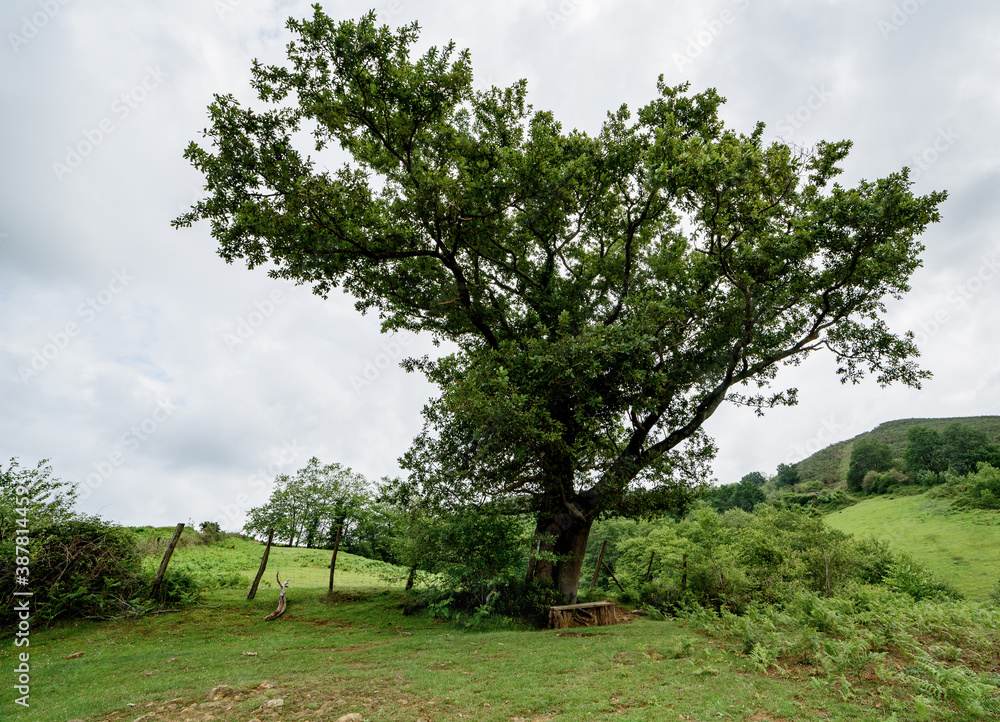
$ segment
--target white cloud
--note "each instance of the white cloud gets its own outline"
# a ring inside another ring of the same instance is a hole
[[[198,196],[201,180],[180,155],[206,124],[206,107],[215,91],[253,101],[248,84],[250,61],[281,62],[287,38],[285,19],[309,15],[309,3],[260,0],[154,3],[64,2],[28,40],[11,47],[41,5],[17,0],[0,10],[5,101],[0,149],[0,371],[0,453],[30,462],[50,456],[61,477],[84,481],[121,446],[123,459],[82,506],[123,522],[164,524],[212,517],[248,489],[248,481],[294,441],[304,449],[295,469],[313,455],[350,466],[371,477],[397,473],[395,461],[421,426],[420,408],[433,390],[420,378],[387,364],[377,319],[358,315],[351,300],[335,294],[326,302],[299,288],[221,262],[206,227],[174,232],[168,222]],[[746,131],[763,119],[774,136],[783,117],[799,112],[794,142],[851,137],[856,145],[843,182],[886,175],[923,153],[947,127],[959,135],[921,171],[918,190],[950,189],[941,224],[925,235],[927,265],[914,278],[913,293],[890,309],[895,326],[916,328],[943,308],[949,319],[921,345],[935,378],[921,391],[838,385],[831,360],[818,357],[778,377],[800,387],[800,407],[773,411],[761,420],[738,408],[721,411],[707,426],[720,445],[716,478],[733,482],[752,469],[770,472],[793,451],[834,433],[845,439],[893,417],[988,414],[998,407],[998,345],[992,314],[1000,299],[1000,277],[984,282],[960,309],[948,294],[979,272],[986,254],[1000,250],[997,228],[998,54],[987,29],[1000,20],[1000,10],[990,3],[926,4],[884,39],[877,25],[893,4],[853,1],[770,4],[739,2],[614,3],[588,0],[479,4],[448,1],[389,0],[374,7],[394,24],[420,21],[426,44],[455,40],[469,49],[480,81],[503,86],[526,76],[534,106],[554,110],[567,127],[598,128],[608,110],[649,101],[661,72],[671,84],[690,79],[695,90],[715,86],[728,100],[726,120]],[[17,372],[49,344],[59,347],[69,322],[78,328],[26,384]],[[146,439],[122,438],[151,415],[163,399],[175,409]],[[123,268],[134,279],[95,308],[88,306]],[[679,68],[673,56],[707,31],[696,57]],[[335,8],[337,18],[358,17],[371,3],[345,1]],[[256,313],[250,334],[237,345],[225,341]],[[81,157],[71,172],[57,176],[52,163],[65,163],[74,151]],[[437,352],[425,338],[412,340],[413,356]],[[276,291],[284,298],[268,315],[261,310]]]

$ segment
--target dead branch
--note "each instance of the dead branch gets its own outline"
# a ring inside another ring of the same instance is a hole
[[[280,580],[280,569],[276,574],[276,579],[280,587],[280,593],[276,610],[267,616],[263,621],[271,621],[279,617],[285,613],[287,607],[286,594],[286,589],[290,580],[288,577],[283,584]]]

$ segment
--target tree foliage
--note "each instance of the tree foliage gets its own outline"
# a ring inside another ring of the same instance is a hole
[[[776,472],[776,484],[780,487],[788,487],[793,486],[802,480],[796,467],[782,463],[778,465]]]
[[[916,425],[908,428],[906,434],[907,442],[904,455],[907,470],[913,473],[918,473],[922,471],[941,472],[947,468],[947,461],[944,455],[943,444],[941,437],[937,430],[921,425]]]
[[[715,448],[701,426],[725,400],[762,410],[796,401],[796,389],[771,390],[778,369],[824,349],[835,354],[843,381],[856,382],[871,372],[880,385],[899,381],[916,387],[927,374],[916,367],[913,335],[892,333],[882,319],[885,299],[904,295],[922,249],[917,237],[937,216],[945,193],[913,196],[907,169],[848,189],[833,182],[852,144],[826,141],[806,152],[765,138],[763,123],[746,135],[725,128],[718,111],[724,100],[714,89],[695,94],[659,81],[654,99],[634,112],[624,105],[610,113],[596,134],[565,130],[553,115],[528,105],[526,82],[476,91],[469,53],[449,44],[411,58],[419,27],[378,27],[374,12],[357,21],[335,22],[316,5],[312,20],[289,20],[294,37],[285,67],[254,63],[251,80],[264,109],[245,108],[231,95],[218,95],[210,108],[209,149],[191,143],[185,155],[205,176],[208,196],[174,222],[180,227],[208,219],[224,260],[270,267],[271,276],[310,284],[322,297],[340,286],[355,297],[358,310],[378,310],[385,330],[423,331],[460,349],[440,359],[408,362],[441,387],[441,395],[425,410],[426,426],[404,463],[423,483],[466,486],[469,496],[513,500],[538,517],[538,534],[556,539],[549,551],[565,561],[538,567],[572,598],[590,525],[602,515],[647,513],[686,505]],[[337,143],[352,159],[337,170],[327,170],[297,147],[297,135],[311,131],[317,153]]]
[[[59,523],[72,518],[74,505],[78,494],[75,484],[54,477],[52,467],[48,460],[42,460],[33,468],[23,468],[17,458],[12,458],[5,468],[0,464],[0,542],[9,541],[16,533],[19,519],[25,519],[30,527],[34,528],[43,523]]]
[[[308,463],[293,476],[285,474],[277,477],[270,497],[266,503],[249,511],[245,529],[247,533],[266,537],[268,530],[274,528],[276,539],[283,539],[290,545],[304,545],[308,547],[333,545],[338,525],[343,525],[342,537],[349,538],[366,520],[372,489],[364,477],[337,463],[324,465],[314,456]]]
[[[739,483],[719,486],[711,490],[707,495],[708,502],[717,510],[721,512],[733,508],[737,508],[748,512],[753,511],[755,505],[766,501],[766,494],[760,486],[747,474]]]
[[[22,467],[17,459],[11,459],[6,468],[0,466],[0,565],[7,571],[0,579],[0,626],[15,625],[21,621],[19,605],[27,602],[32,619],[45,624],[57,619],[96,618],[138,613],[149,607],[148,588],[151,580],[143,577],[140,556],[135,537],[124,528],[96,517],[79,514],[73,508],[77,496],[75,484],[58,479],[46,459],[32,467]],[[31,591],[31,597],[15,596],[15,592]]]
[[[960,422],[953,422],[944,429],[941,436],[942,440],[942,452],[948,468],[952,473],[959,475],[965,475],[975,470],[977,457],[989,444],[989,439],[986,433],[981,430]]]
[[[864,477],[870,471],[887,471],[892,467],[893,455],[891,447],[875,439],[866,437],[858,440],[853,445],[847,477],[847,487],[854,491],[862,490]]]
[[[741,483],[747,482],[759,487],[762,487],[767,481],[767,477],[762,473],[758,471],[754,471],[744,475],[741,479]]]

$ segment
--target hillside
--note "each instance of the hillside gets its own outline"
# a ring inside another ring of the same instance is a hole
[[[923,425],[941,431],[950,424],[957,421],[981,430],[986,433],[992,443],[1000,442],[1000,416],[979,416],[975,417],[963,417],[922,419],[918,418],[902,419],[883,423],[872,430],[832,445],[795,464],[803,481],[819,480],[827,484],[843,482],[846,478],[850,456],[854,442],[861,438],[870,437],[888,445],[893,449],[895,458],[902,458],[906,443],[906,431],[910,426]]]
[[[971,599],[985,599],[1000,579],[1000,512],[979,510],[955,511],[948,509],[948,501],[941,499],[929,499],[926,494],[913,496],[869,498],[847,508],[829,514],[824,518],[831,527],[861,537],[874,537],[887,541],[892,549],[909,554],[939,577],[953,585]]]

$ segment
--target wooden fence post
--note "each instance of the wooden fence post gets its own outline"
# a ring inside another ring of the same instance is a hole
[[[260,581],[265,571],[274,533],[273,527],[268,530],[268,538],[265,550],[256,576],[247,597],[248,600],[253,600],[255,596]]]
[[[612,579],[622,592],[625,592],[625,590],[621,583],[617,580],[613,572],[609,566],[606,563],[602,565]]]
[[[328,593],[332,594],[333,588],[335,568],[341,536],[343,524],[338,524],[337,533],[330,567],[329,584]]]
[[[176,527],[175,531],[159,567],[156,577],[151,590],[151,595],[154,599],[157,597],[162,580],[165,573],[171,556],[178,542],[183,529],[185,525],[179,522]]]
[[[607,542],[607,540],[604,540],[601,547],[590,587],[592,589],[595,587],[602,564],[603,560],[604,553]]]

